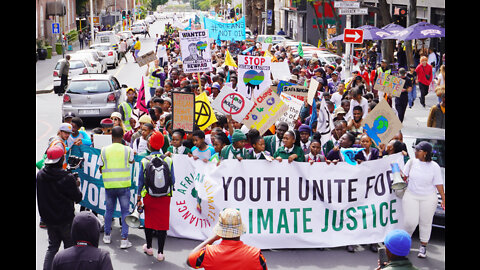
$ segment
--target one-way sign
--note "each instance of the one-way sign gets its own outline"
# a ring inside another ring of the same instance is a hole
[[[344,43],[354,43],[359,44],[363,43],[363,34],[364,34],[362,29],[345,29],[343,39]]]

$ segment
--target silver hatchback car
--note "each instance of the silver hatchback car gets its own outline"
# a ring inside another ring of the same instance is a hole
[[[77,116],[82,118],[87,117],[110,117],[112,112],[118,111],[118,105],[123,102],[125,98],[122,94],[122,88],[127,88],[127,85],[121,85],[114,76],[106,74],[82,74],[72,78],[63,97],[62,112],[62,116],[69,112],[73,112]]]

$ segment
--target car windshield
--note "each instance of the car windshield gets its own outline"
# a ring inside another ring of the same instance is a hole
[[[74,69],[83,68],[85,67],[85,64],[80,60],[70,60],[70,69]],[[60,69],[61,61],[57,62],[56,67],[55,65],[55,70],[59,70]]]
[[[67,92],[70,93],[78,94],[97,93],[101,93],[110,92],[111,90],[109,83],[105,80],[84,80],[80,81],[73,81],[69,84]]]
[[[432,153],[433,153],[432,160],[438,163],[440,167],[446,168],[445,167],[445,140],[431,139],[429,139],[417,138],[415,145],[422,141],[426,141],[432,144],[433,148]]]
[[[109,46],[95,46],[91,48],[97,50],[102,51],[107,51],[109,50]]]

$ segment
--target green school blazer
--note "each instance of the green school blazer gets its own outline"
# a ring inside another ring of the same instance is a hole
[[[231,143],[230,145],[223,146],[225,147],[221,150],[220,157],[222,159],[228,159],[229,152],[233,151],[233,146]],[[248,154],[247,150],[244,148],[243,148],[239,150],[241,152],[239,152],[242,158],[245,159],[247,158],[247,154]]]
[[[283,159],[288,159],[289,156],[293,154],[297,154],[298,157],[295,159],[293,160],[300,162],[305,162],[305,155],[303,151],[299,146],[295,145],[294,146],[293,150],[291,153],[287,153],[284,146],[280,147],[275,153],[273,157],[276,158],[276,157],[280,157]]]

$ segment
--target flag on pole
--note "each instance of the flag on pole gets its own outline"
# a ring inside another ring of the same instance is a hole
[[[139,109],[141,111],[148,113],[148,108],[147,110],[146,103],[145,92],[143,76],[142,77],[142,81],[141,86],[138,93],[137,102],[135,106],[135,108]]]
[[[333,120],[331,115],[326,105],[325,98],[322,98],[319,112],[318,113],[317,131],[321,134],[321,141],[322,147],[331,137],[331,132],[333,129]],[[316,106],[315,108],[312,104],[312,111],[315,110],[316,112]]]
[[[304,55],[302,43],[300,41],[297,51],[299,56],[303,57]]]
[[[194,115],[196,125],[203,131],[204,130],[212,124],[216,122],[217,122],[217,118],[215,116],[214,111],[205,92],[202,92],[200,95],[196,96],[195,101],[195,111]]]
[[[226,52],[225,61],[225,65],[234,67],[238,67],[233,58],[229,52],[227,48]]]

